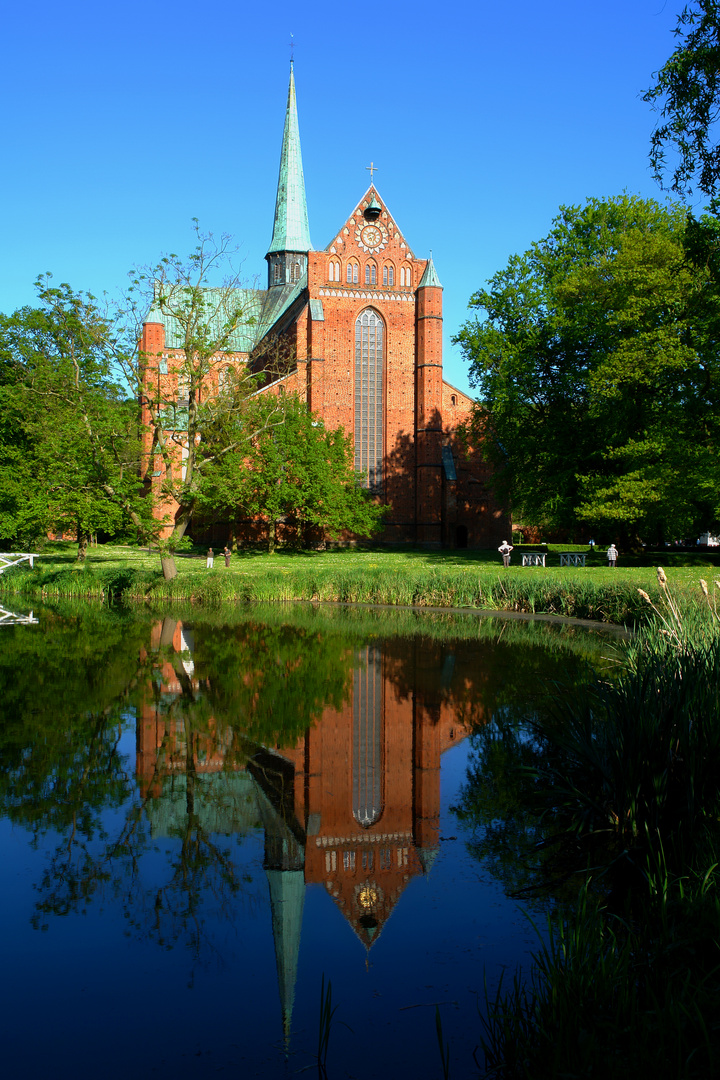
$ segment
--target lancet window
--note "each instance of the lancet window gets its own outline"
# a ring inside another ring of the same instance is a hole
[[[355,323],[355,420],[354,427],[355,469],[366,474],[365,484],[373,491],[382,485],[383,423],[384,325],[378,313],[369,308],[361,312]]]

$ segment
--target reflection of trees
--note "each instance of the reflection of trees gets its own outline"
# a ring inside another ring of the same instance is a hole
[[[523,647],[503,642],[503,633],[507,625],[498,619],[496,640],[445,641],[418,637],[411,642],[401,638],[383,640],[385,674],[395,683],[402,697],[421,696],[430,715],[438,715],[442,706],[451,706],[459,726],[470,728],[484,724],[499,708],[535,705],[539,686],[557,680],[581,676],[587,668],[583,660],[563,651],[551,652],[537,644]]]
[[[89,612],[82,618],[45,614],[38,627],[9,628],[0,651],[0,699],[3,703],[3,722],[0,732],[0,809],[14,822],[28,828],[38,836],[50,829],[89,836],[102,831],[100,816],[102,809],[122,804],[132,782],[118,748],[123,710],[129,708],[129,693],[137,673],[137,655],[147,629],[139,622],[123,618],[109,618],[102,609]]]
[[[166,619],[153,649],[149,623],[105,616],[87,621],[57,619],[49,635],[18,638],[16,651],[5,652],[0,672],[8,691],[8,722],[1,732],[0,807],[9,818],[33,831],[37,840],[51,830],[61,835],[40,879],[33,923],[44,926],[48,916],[80,911],[98,894],[119,901],[131,926],[167,947],[182,941],[198,956],[209,947],[208,918],[233,918],[239,900],[252,901],[251,882],[233,853],[232,842],[260,826],[260,810],[242,785],[247,763],[263,745],[292,745],[328,704],[340,706],[352,681],[351,650],[340,637],[298,633],[289,627],[196,628],[193,661],[172,646],[176,620]],[[136,789],[130,763],[118,746],[130,719],[148,710],[160,719],[165,733],[156,749],[141,793]],[[160,880],[150,884],[143,872],[143,857],[158,846],[152,830],[171,840]]]
[[[285,623],[270,625],[252,622],[241,627],[215,627],[211,635],[197,635],[197,646],[194,658],[197,672],[202,672],[204,693],[215,716],[241,729],[246,738],[267,745],[290,746],[317,721],[326,707],[340,708],[348,696],[352,682],[353,646],[342,633],[325,633],[295,626],[289,618]]]
[[[506,684],[498,695],[491,721],[470,735],[471,748],[466,777],[453,812],[472,832],[467,848],[480,864],[499,880],[509,895],[569,897],[577,890],[572,884],[576,872],[582,869],[578,848],[572,836],[557,834],[543,818],[542,808],[535,797],[537,782],[532,771],[542,764],[546,748],[537,717],[553,709],[553,696],[558,693],[580,693],[582,685],[592,677],[590,669],[579,661],[569,665],[565,656],[562,668],[546,670],[542,676],[538,671],[525,687],[519,678]]]

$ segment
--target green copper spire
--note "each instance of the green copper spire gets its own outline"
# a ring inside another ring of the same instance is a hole
[[[431,252],[423,275],[419,283],[418,288],[427,287],[442,287],[435,268]]]
[[[291,60],[289,88],[282,146],[272,241],[268,253],[293,252],[305,253],[312,248],[310,239],[296,102],[293,64]]]

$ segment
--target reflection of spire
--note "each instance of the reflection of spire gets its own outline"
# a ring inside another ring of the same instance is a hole
[[[291,764],[280,756],[263,751],[248,763],[256,782],[258,804],[265,833],[265,854],[264,863],[269,886],[278,983],[285,1043],[287,1048],[289,1044],[302,923],[305,887],[304,860],[304,837],[292,809],[292,786],[294,779]]]
[[[266,873],[269,885],[278,982],[283,1022],[283,1030],[286,1047],[289,1045],[301,933],[305,890],[304,870],[280,870],[268,869]]]

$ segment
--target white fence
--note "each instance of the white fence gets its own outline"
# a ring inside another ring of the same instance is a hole
[[[35,558],[40,556],[36,553],[0,553],[0,574],[11,567],[19,565],[27,559],[31,568],[33,568]]]

